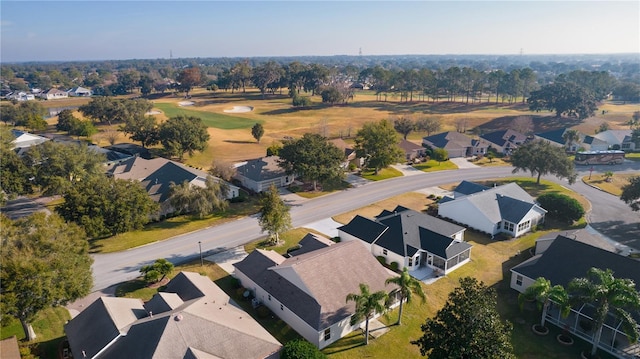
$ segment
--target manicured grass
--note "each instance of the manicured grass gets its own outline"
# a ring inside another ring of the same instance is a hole
[[[459,168],[455,164],[448,160],[443,162],[439,162],[435,160],[428,160],[430,161],[418,164],[412,166],[419,170],[426,172],[430,172],[446,170],[453,170]]]
[[[250,128],[257,123],[262,123],[263,121],[236,116],[233,116],[222,114],[205,111],[201,111],[190,108],[179,107],[175,104],[165,103],[157,103],[153,106],[161,110],[162,110],[167,117],[173,117],[181,115],[186,116],[192,116],[201,118],[204,124],[209,127],[226,130],[243,129]]]
[[[301,197],[309,199],[320,197],[327,194],[338,191],[344,190],[351,187],[351,185],[344,181],[340,181],[337,185],[328,184],[322,185],[318,185],[319,190],[315,191],[311,190],[305,190],[305,187],[311,187],[311,185],[307,183],[305,186],[300,186],[292,185],[288,187],[288,190],[296,194]]]
[[[484,157],[482,159],[475,161],[472,162],[473,164],[484,167],[503,166],[507,166],[511,165],[510,163],[500,158],[494,158],[491,162],[488,158]]]
[[[424,194],[416,192],[408,192],[401,195],[386,199],[355,210],[337,215],[331,218],[338,223],[346,224],[352,220],[357,214],[368,218],[373,218],[384,210],[393,210],[396,206],[400,205],[420,212],[426,209],[427,206],[433,202]]]
[[[376,181],[402,176],[401,172],[391,167],[387,167],[379,171],[376,176],[374,169],[366,169],[362,171],[361,176],[366,179]]]
[[[31,323],[36,334],[36,338],[33,342],[27,343],[22,341],[25,337],[21,324],[17,319],[10,319],[6,326],[0,327],[0,339],[4,339],[14,335],[18,338],[20,346],[27,345],[32,346],[32,353],[36,353],[42,358],[57,358],[58,349],[65,336],[63,327],[66,322],[71,319],[68,311],[63,307],[54,307],[41,311]]]
[[[108,253],[120,251],[163,240],[179,235],[206,228],[211,226],[220,224],[248,215],[258,213],[257,200],[251,196],[246,202],[230,204],[226,212],[208,216],[202,219],[190,216],[181,216],[170,218],[160,222],[147,224],[144,229],[125,233],[105,238],[92,240],[90,244],[92,253]]]
[[[634,176],[631,174],[615,174],[615,172],[613,177],[612,177],[610,182],[607,182],[605,176],[602,174],[592,174],[591,179],[589,179],[589,176],[584,176],[581,180],[585,183],[591,185],[615,196],[619,197],[622,193],[622,186],[629,184],[629,179]]]
[[[637,152],[633,153],[626,153],[625,158],[634,161],[640,161],[640,152]]]
[[[273,250],[280,254],[284,255],[289,248],[295,247],[303,237],[309,233],[313,233],[324,236],[318,232],[311,229],[303,228],[296,228],[281,234],[279,244],[274,246],[269,244],[266,238],[255,241],[245,245],[244,248],[247,253],[250,253],[256,249]]]

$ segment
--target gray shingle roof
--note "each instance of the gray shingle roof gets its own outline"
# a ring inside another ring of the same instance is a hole
[[[526,141],[527,136],[520,133],[510,129],[505,130],[501,130],[488,133],[479,136],[483,139],[488,142],[496,145],[502,147],[509,145],[509,147],[514,148],[518,145]]]
[[[537,255],[511,269],[513,271],[535,280],[539,277],[543,277],[551,281],[553,285],[562,285],[566,287],[573,278],[585,277],[589,268],[612,269],[616,278],[629,278],[635,282],[636,287],[640,292],[640,261],[611,252],[562,236],[558,235],[551,245],[541,254]]]
[[[483,191],[490,188],[476,183],[464,180],[454,189],[455,194],[456,193],[460,193],[464,195],[467,195]]]
[[[75,357],[82,357],[82,351],[90,358],[116,338],[115,342],[101,354],[99,358],[180,358],[189,357],[189,352],[199,358],[266,358],[277,352],[282,346],[270,334],[234,303],[230,300],[228,296],[208,278],[195,273],[181,272],[171,281],[165,290],[177,292],[161,294],[147,304],[152,307],[168,306],[172,309],[148,316],[140,301],[126,298],[102,298],[92,304],[66,325],[65,329]]]
[[[367,283],[372,292],[385,289],[388,293],[396,287],[384,283],[391,275],[369,252],[366,248],[357,242],[352,241],[340,243],[282,261],[279,265],[265,268],[266,263],[273,261],[265,255],[267,251],[255,250],[241,262],[235,264],[236,270],[241,271],[272,296],[312,327],[319,331],[354,314],[355,306],[353,302],[346,303],[345,297],[350,293],[359,293],[359,283]],[[300,288],[292,283],[302,283]],[[260,270],[256,266],[264,269]]]
[[[237,167],[237,174],[245,177],[251,180],[258,182],[281,177],[286,176],[286,172],[279,165],[279,156],[269,156],[261,158],[247,161],[247,163],[241,166]]]
[[[497,194],[497,200],[500,212],[503,219],[513,223],[519,223],[530,210],[536,205],[535,203],[527,202]]]
[[[337,228],[339,230],[354,236],[368,243],[372,243],[381,236],[387,228],[387,226],[383,224],[377,223],[377,222],[359,215],[356,215],[349,223],[345,225]]]
[[[461,133],[453,131],[428,136],[423,138],[423,143],[430,144],[438,148],[448,149],[461,149],[463,148],[472,147],[472,139],[469,137]]]
[[[469,243],[457,241],[447,236],[442,235],[425,228],[420,228],[420,236],[421,248],[442,258],[449,259],[454,257],[472,247]]]
[[[328,239],[313,233],[308,233],[299,243],[300,248],[296,250],[289,252],[289,256],[296,256],[330,246],[336,243]]]
[[[563,144],[565,143],[565,139],[563,137],[564,133],[566,132],[567,128],[560,128],[562,129],[558,129],[546,132],[534,134],[537,136],[550,141],[554,142],[558,144]]]

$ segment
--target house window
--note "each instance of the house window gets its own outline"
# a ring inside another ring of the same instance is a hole
[[[503,223],[499,222],[497,224],[497,229],[500,230],[501,228],[501,224]]]
[[[284,304],[280,304],[280,309],[283,310],[284,310],[283,305]]]
[[[269,293],[268,298],[268,300],[271,301],[271,296]]]
[[[409,258],[408,262],[408,266],[411,267],[413,264],[413,258],[411,258],[413,257]]]
[[[331,328],[327,328],[326,330],[325,328],[324,335],[324,340],[326,341],[330,339],[331,337]]]
[[[530,220],[519,224],[518,227],[518,232],[519,232],[523,230],[528,229],[530,226],[531,222]]]
[[[387,249],[383,249],[383,253],[382,251],[383,255],[385,255],[385,257],[388,253]]]
[[[518,286],[522,286],[523,277],[521,275],[517,275],[516,278],[516,285]]]
[[[514,230],[514,224],[510,222],[506,221],[504,221],[504,225],[503,227],[506,231],[513,232]]]

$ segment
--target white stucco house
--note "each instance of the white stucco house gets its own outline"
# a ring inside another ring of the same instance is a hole
[[[612,269],[616,278],[626,278],[634,281],[636,289],[640,290],[640,261],[601,249],[579,241],[559,235],[554,238],[541,238],[536,242],[535,255],[511,269],[510,287],[522,294],[538,278],[543,277],[550,281],[552,286],[559,285],[567,288],[570,281],[575,278],[586,277],[589,268]],[[555,325],[589,342],[593,341],[595,331],[590,329],[588,325],[593,317],[594,309],[591,305],[572,306],[570,313],[567,317],[562,317],[557,305],[552,303],[546,315],[547,322]],[[637,358],[640,351],[640,343],[629,343],[617,317],[611,311],[604,323],[601,339],[598,344],[599,348],[618,358]],[[640,312],[631,310],[631,314],[640,324]]]
[[[383,211],[374,219],[370,219],[357,215],[347,224],[338,228],[339,238],[344,242],[354,241],[363,245],[375,256],[385,258],[387,264],[397,263],[399,270],[406,266],[409,271],[414,271],[421,267],[426,266],[437,271],[442,274],[446,274],[460,267],[470,260],[471,245],[464,241],[464,234],[465,228],[454,224],[398,205],[393,211]]]
[[[93,94],[91,90],[83,87],[75,87],[71,89],[67,91],[67,92],[69,96],[78,97],[89,97]]]
[[[465,191],[454,189],[454,197],[445,197],[439,202],[438,215],[452,220],[493,236],[502,233],[516,237],[520,236],[530,231],[532,227],[544,221],[546,210],[539,206],[530,195],[515,183],[509,183],[505,185],[489,188],[475,184],[475,188]],[[463,181],[459,187],[471,187],[467,181]]]
[[[68,93],[59,89],[55,88],[52,88],[48,90],[39,94],[40,97],[46,100],[48,100],[63,99],[68,98]]]
[[[320,248],[287,258],[273,251],[256,249],[240,262],[234,264],[236,276],[245,288],[249,289],[259,303],[265,306],[307,340],[321,349],[327,346],[364,325],[363,321],[355,321],[352,317],[355,312],[355,303],[346,301],[346,296],[351,293],[360,293],[359,285],[363,283],[368,285],[371,292],[384,290],[394,298],[397,287],[391,284],[385,284],[385,280],[397,274],[386,269],[360,244],[354,242],[332,243],[318,243]],[[396,300],[392,307],[399,304]],[[312,246],[308,243],[303,248]]]
[[[636,148],[635,143],[631,141],[632,130],[609,130],[601,132],[593,136],[599,139],[608,144],[608,149],[619,150],[633,150]]]

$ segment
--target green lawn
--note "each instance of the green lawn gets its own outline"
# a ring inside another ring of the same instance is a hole
[[[247,201],[240,203],[234,203],[230,205],[226,212],[208,216],[202,219],[190,216],[179,216],[167,219],[163,221],[148,224],[141,230],[133,231],[105,238],[92,240],[90,243],[92,253],[108,253],[120,251],[163,240],[179,235],[206,228],[214,225],[218,225],[237,218],[253,214],[258,212],[257,200],[251,196]]]
[[[375,174],[373,169],[367,169],[363,170],[361,174],[363,178],[374,181],[377,181],[402,176],[401,172],[391,167],[386,167],[388,168],[381,169],[377,175]]]
[[[443,162],[439,162],[435,160],[428,160],[430,161],[418,164],[412,166],[419,170],[426,172],[430,172],[446,170],[453,170],[459,168],[455,164],[448,160]]]
[[[260,120],[250,119],[241,117],[222,114],[205,111],[201,111],[180,107],[175,104],[163,103],[157,103],[153,106],[163,111],[167,117],[173,117],[181,115],[186,116],[193,116],[201,118],[204,124],[209,127],[227,130],[251,128],[253,126],[257,123],[264,123]]]
[[[54,307],[42,311],[37,315],[32,324],[37,337],[32,343],[23,342],[25,336],[20,323],[17,319],[10,319],[5,325],[0,328],[0,339],[4,339],[14,335],[18,338],[20,346],[32,346],[32,353],[36,353],[42,359],[50,358],[51,359],[57,358],[57,352],[60,345],[65,336],[63,327],[66,322],[71,319],[68,311],[63,307]]]
[[[297,228],[288,231],[280,235],[280,243],[275,246],[271,245],[267,242],[266,238],[255,241],[245,245],[244,248],[247,253],[250,253],[256,249],[273,250],[280,254],[284,255],[288,249],[293,247],[297,245],[302,238],[309,233],[313,233],[323,236],[319,233],[311,229],[303,228]]]
[[[625,158],[631,160],[636,161],[640,161],[640,152],[636,152],[634,153],[626,153]]]
[[[344,181],[341,181],[337,184],[328,184],[322,185],[318,184],[319,190],[315,191],[311,190],[305,190],[306,186],[311,186],[309,183],[305,184],[305,186],[301,186],[292,185],[288,187],[288,190],[304,198],[310,199],[319,197],[333,192],[347,189],[351,187],[350,184]]]

